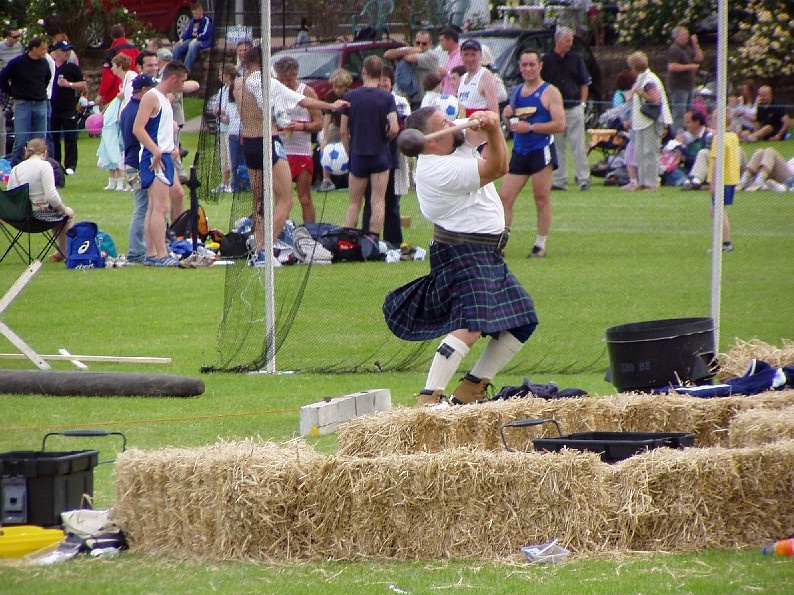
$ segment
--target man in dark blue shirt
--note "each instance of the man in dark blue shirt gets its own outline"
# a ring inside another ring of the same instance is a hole
[[[392,94],[379,87],[384,62],[378,56],[369,56],[364,60],[362,74],[364,85],[345,94],[344,99],[351,104],[342,110],[341,129],[342,141],[349,158],[349,205],[345,220],[345,227],[357,227],[367,185],[371,183],[371,206],[370,231],[380,235],[384,226],[385,196],[392,161],[388,143],[399,133],[396,103]]]
[[[146,245],[144,231],[144,224],[146,212],[148,208],[148,190],[141,188],[139,172],[139,165],[140,143],[132,131],[133,125],[140,106],[141,99],[148,90],[155,87],[157,83],[153,77],[147,74],[140,74],[132,82],[133,93],[129,102],[120,115],[120,125],[124,146],[124,156],[128,179],[134,191],[134,209],[129,231],[127,262],[131,264],[143,264],[146,254]]]
[[[49,100],[47,88],[52,75],[47,60],[48,46],[41,37],[33,37],[27,44],[25,53],[11,60],[0,72],[0,91],[14,98],[15,102],[14,111],[15,139],[11,160],[12,166],[20,163],[24,157],[24,150],[29,140],[36,137],[46,139],[48,127],[48,108]]]

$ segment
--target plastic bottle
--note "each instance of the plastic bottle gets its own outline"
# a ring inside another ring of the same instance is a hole
[[[763,553],[767,555],[775,554],[782,556],[794,556],[794,537],[780,540],[763,548]]]

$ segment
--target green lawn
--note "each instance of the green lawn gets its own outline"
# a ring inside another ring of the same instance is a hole
[[[281,442],[298,434],[298,407],[321,399],[371,388],[390,388],[394,404],[409,405],[425,379],[425,360],[405,371],[376,373],[370,366],[374,349],[388,356],[392,345],[378,315],[383,292],[424,272],[428,263],[341,265],[314,269],[292,331],[279,356],[279,369],[301,369],[301,350],[316,342],[327,352],[344,349],[364,363],[361,374],[199,374],[199,368],[216,360],[215,347],[224,299],[224,269],[168,270],[139,267],[99,271],[67,271],[64,266],[47,263],[0,318],[40,353],[56,353],[61,348],[80,354],[172,357],[171,365],[92,364],[95,371],[169,372],[202,378],[207,391],[196,399],[94,398],[3,395],[0,399],[0,451],[39,450],[44,433],[78,426],[123,431],[132,447],[197,446],[254,436]],[[622,193],[595,183],[590,193],[554,193],[555,218],[546,260],[525,259],[534,237],[534,208],[527,192],[520,199],[507,256],[508,263],[536,299],[542,323],[514,366],[498,378],[500,385],[519,384],[523,378],[584,388],[595,394],[613,394],[614,388],[602,379],[608,360],[603,342],[604,329],[615,324],[666,317],[709,316],[710,228],[708,194],[665,189],[655,193]],[[618,559],[589,559],[586,552],[577,552],[574,560],[556,568],[473,560],[403,562],[387,561],[347,563],[220,563],[127,554],[114,561],[79,560],[52,569],[16,569],[0,566],[2,592],[206,592],[387,592],[390,585],[414,593],[452,589],[510,594],[535,588],[554,593],[785,592],[794,582],[791,560],[762,557],[759,551],[730,551],[677,555],[658,553]],[[740,194],[730,212],[737,250],[724,258],[720,351],[728,350],[735,339],[758,337],[772,344],[794,337],[794,281],[788,272],[794,249],[793,196],[766,193]],[[80,140],[80,167],[62,193],[79,218],[96,221],[125,250],[132,194],[100,191],[107,179],[95,166],[96,138]],[[403,199],[403,212],[413,217],[405,240],[426,247],[430,229],[411,194]],[[110,463],[95,468],[95,506],[110,507],[115,500]],[[101,448],[103,458],[113,455],[116,443],[108,439],[55,439],[51,449]],[[13,254],[0,264],[0,295],[10,287],[26,267]],[[204,204],[212,226],[228,229],[230,201]],[[304,269],[295,267],[276,270],[277,279],[300,281]],[[333,435],[309,440],[320,450],[332,453],[336,445]],[[27,361],[3,360],[4,369],[33,369]],[[335,214],[345,207],[345,194],[331,193]],[[778,144],[785,156],[794,155],[794,141]],[[197,135],[186,135],[185,144],[195,149]],[[0,352],[16,351],[4,340]],[[54,369],[70,370],[68,363],[55,363]]]

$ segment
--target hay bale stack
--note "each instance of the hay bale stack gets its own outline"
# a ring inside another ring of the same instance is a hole
[[[696,447],[728,446],[728,426],[732,418],[739,412],[751,409],[775,409],[794,406],[794,390],[769,392],[750,397],[742,396],[704,399],[682,395],[653,395],[629,393],[600,398],[562,399],[549,401],[536,398],[517,399],[476,405],[438,409],[398,407],[389,411],[354,419],[339,429],[339,452],[344,455],[368,457],[425,452],[439,452],[450,448],[465,447],[498,451],[505,450],[498,429],[502,423],[527,418],[550,418],[558,421],[564,434],[589,431],[690,432],[696,433]],[[508,445],[517,450],[532,451],[532,439],[557,435],[554,425],[547,424],[534,428],[507,429]]]
[[[772,391],[753,396],[735,396],[706,399],[681,395],[660,395],[628,394],[609,397],[603,399],[616,410],[611,416],[603,416],[616,425],[599,426],[599,430],[651,432],[693,432],[696,436],[695,445],[699,447],[729,446],[728,429],[731,420],[740,412],[755,409],[776,409],[794,405],[794,391]]]
[[[312,559],[346,559],[380,557],[400,559],[478,557],[492,558],[515,555],[522,546],[558,537],[565,545],[580,551],[596,549],[608,522],[609,494],[604,481],[606,466],[594,455],[569,452],[559,455],[478,451],[465,449],[453,449],[444,452],[368,458],[336,456],[311,472],[306,514],[301,515],[297,530],[312,536],[312,544],[305,554]]]
[[[779,440],[794,439],[794,406],[783,409],[772,411],[763,409],[746,411],[738,414],[731,422],[729,429],[730,447],[736,448],[761,445],[775,442]]]
[[[616,549],[682,551],[757,546],[775,536],[788,534],[794,521],[794,501],[791,497],[791,489],[794,484],[794,441],[783,441],[771,445],[741,449],[714,448],[677,450],[659,449],[629,459],[612,467],[609,478],[619,510],[611,526],[612,547]]]
[[[312,536],[294,533],[293,528],[300,513],[304,510],[305,480],[311,469],[319,467],[325,458],[299,440],[284,446],[248,441],[240,443],[222,443],[202,448],[172,448],[149,452],[132,449],[120,455],[116,465],[116,483],[117,501],[113,514],[123,528],[133,548],[152,553],[162,551],[184,555],[201,555],[219,558],[261,558],[271,556],[290,559],[293,549],[303,552]]]
[[[757,339],[746,341],[737,339],[734,346],[728,353],[719,355],[720,367],[717,373],[717,379],[723,381],[741,376],[745,373],[752,358],[764,360],[773,367],[780,368],[784,366],[794,364],[794,342],[783,340],[780,348],[774,346]]]
[[[338,430],[339,453],[344,455],[368,457],[390,454],[406,454],[424,452],[438,452],[463,446],[473,448],[500,451],[504,449],[498,429],[502,423],[529,418],[551,418],[557,420],[564,433],[593,430],[602,408],[601,400],[593,398],[548,400],[531,397],[482,404],[438,409],[397,407],[389,411],[353,419]],[[551,423],[539,427],[510,431],[510,445],[518,450],[532,450],[532,438],[558,435],[556,429]]]
[[[794,519],[794,439],[763,446],[738,449],[715,448],[678,450],[658,449],[609,467],[594,454],[565,450],[559,453],[514,453],[456,448],[437,453],[372,457],[323,456],[299,441],[282,446],[242,442],[195,449],[167,449],[151,453],[131,449],[119,457],[116,474],[117,504],[113,513],[135,550],[222,559],[262,559],[457,558],[461,557],[502,558],[515,555],[521,546],[559,537],[561,544],[579,553],[609,550],[655,550],[686,551],[759,545],[775,536],[789,533]]]

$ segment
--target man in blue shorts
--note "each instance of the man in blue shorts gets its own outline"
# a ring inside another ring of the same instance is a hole
[[[175,267],[179,266],[179,261],[170,255],[166,242],[166,220],[170,207],[170,191],[172,186],[181,187],[179,180],[175,175],[174,162],[178,149],[174,141],[175,133],[175,126],[171,104],[167,96],[180,91],[188,75],[187,69],[179,62],[174,61],[165,66],[160,83],[143,95],[133,126],[133,133],[141,143],[140,168],[141,187],[149,189],[149,203],[144,223],[146,247],[145,265]]]
[[[446,388],[464,358],[481,335],[489,335],[490,339],[479,359],[451,395],[451,402],[463,404],[484,400],[491,380],[515,355],[534,331],[538,321],[532,299],[506,265],[502,252],[507,237],[502,204],[493,182],[506,173],[508,152],[497,114],[488,109],[472,114],[473,127],[464,132],[450,133],[427,141],[416,163],[416,190],[421,212],[434,226],[434,237],[429,249],[430,269],[429,274],[390,292],[382,306],[386,323],[395,335],[405,340],[420,341],[443,337],[434,357],[423,389],[419,394],[417,406],[440,404]],[[412,113],[406,121],[406,129],[414,128],[426,135],[449,128],[452,124],[438,108],[430,105]],[[483,158],[476,149],[486,140],[489,146]]]
[[[385,196],[392,162],[389,143],[399,132],[396,103],[392,94],[379,87],[383,66],[382,60],[376,56],[369,56],[364,60],[362,72],[363,86],[346,93],[343,98],[351,104],[342,110],[341,127],[342,142],[349,157],[349,205],[344,225],[353,228],[357,227],[367,185],[371,183],[371,213],[369,231],[380,235],[384,225],[385,207]]]
[[[565,131],[566,119],[562,97],[558,89],[541,78],[540,74],[543,65],[539,53],[533,50],[521,53],[519,65],[524,84],[513,88],[503,114],[509,121],[509,127],[514,136],[514,144],[508,172],[500,189],[500,195],[505,211],[505,222],[508,229],[512,223],[513,203],[531,176],[534,198],[537,211],[537,236],[530,257],[542,257],[546,255],[545,246],[552,219],[551,192],[553,171],[558,167],[553,135]]]

